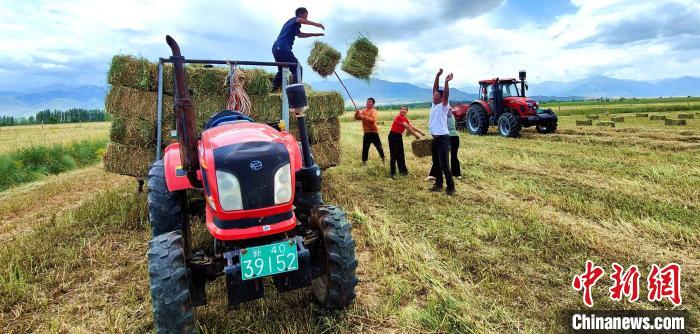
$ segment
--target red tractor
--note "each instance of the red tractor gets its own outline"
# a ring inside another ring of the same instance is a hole
[[[465,104],[452,108],[458,128],[466,128],[469,133],[475,135],[486,135],[489,125],[497,125],[500,136],[509,137],[519,137],[522,127],[535,126],[538,132],[546,134],[556,132],[558,120],[556,114],[550,109],[541,109],[536,101],[525,96],[526,85],[526,71],[519,71],[519,81],[514,78],[493,79],[480,81],[480,97],[469,105]]]
[[[333,309],[345,308],[354,300],[357,281],[355,247],[346,213],[338,208],[324,203],[321,194],[321,170],[314,162],[305,125],[304,112],[307,108],[307,100],[303,85],[299,83],[286,87],[290,109],[294,111],[298,122],[300,145],[292,134],[252,120],[236,111],[224,110],[211,117],[201,133],[197,133],[195,111],[189,95],[184,68],[185,61],[175,40],[167,35],[166,40],[172,51],[175,82],[175,111],[178,141],[165,148],[163,158],[150,166],[148,182],[148,206],[153,238],[149,243],[148,260],[155,325],[159,333],[194,332],[196,318],[192,307],[206,305],[205,284],[221,277],[225,279],[228,301],[231,307],[264,296],[264,279],[271,277],[277,291],[283,292],[311,286],[316,298],[322,307]],[[190,226],[192,216],[198,216],[208,231],[205,247],[193,250]],[[292,67],[290,63],[259,63],[259,64]]]

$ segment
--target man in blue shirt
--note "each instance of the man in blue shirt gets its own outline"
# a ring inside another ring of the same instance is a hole
[[[323,36],[323,33],[305,33],[300,31],[301,24],[312,25],[325,30],[325,27],[321,24],[308,20],[308,12],[306,8],[302,7],[296,9],[295,16],[287,21],[283,26],[276,40],[273,45],[272,50],[273,55],[276,62],[290,62],[299,63],[297,59],[292,52],[292,47],[296,37],[304,38],[311,37]],[[281,85],[282,79],[282,67],[278,67],[278,71],[273,83],[273,87],[276,91]],[[293,75],[293,83],[299,83],[301,79],[297,77],[297,73],[296,68],[290,68]]]

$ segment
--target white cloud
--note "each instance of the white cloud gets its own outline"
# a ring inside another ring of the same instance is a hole
[[[0,50],[5,57],[5,63],[0,65],[0,90],[37,86],[58,82],[78,84],[102,84],[111,56],[117,53],[139,54],[152,59],[169,54],[163,37],[170,33],[178,39],[186,56],[194,58],[238,58],[272,60],[270,48],[283,22],[292,16],[294,8],[304,5],[310,10],[310,19],[325,23],[327,37],[322,38],[344,53],[346,46],[358,32],[368,33],[379,44],[381,60],[376,77],[394,81],[403,81],[429,86],[438,67],[455,73],[455,86],[472,86],[480,79],[496,76],[516,76],[519,69],[527,69],[531,82],[552,80],[569,81],[593,75],[604,75],[627,79],[644,79],[649,80],[687,75],[700,76],[700,37],[685,33],[669,37],[655,36],[637,42],[617,45],[606,42],[598,34],[616,34],[614,23],[626,22],[669,5],[700,12],[700,4],[690,0],[643,2],[627,0],[594,1],[572,0],[578,12],[557,17],[548,27],[533,23],[510,29],[500,28],[494,12],[502,1],[491,1],[487,7],[482,1],[462,2],[445,0],[440,3],[412,0],[390,1],[288,1],[284,2],[247,0],[211,3],[196,1],[79,1],[3,1],[0,13]],[[294,51],[304,64],[313,39],[297,40]],[[307,80],[318,80],[307,67]],[[304,26],[303,30],[316,32],[317,28]]]

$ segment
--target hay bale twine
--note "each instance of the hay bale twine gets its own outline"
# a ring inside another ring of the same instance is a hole
[[[416,157],[421,157],[432,156],[432,139],[417,139],[412,141],[411,145],[412,151]]]
[[[340,52],[339,52],[326,43],[315,41],[313,47],[307,60],[312,69],[324,78],[334,73],[336,67],[340,60],[341,56]]]
[[[666,119],[665,121],[665,125],[670,126],[684,126],[688,123],[687,122],[685,119]]]
[[[615,117],[611,117],[611,121],[616,122],[624,122],[624,117],[618,116],[620,117],[617,117],[613,116]]]
[[[693,119],[694,117],[694,115],[690,113],[680,113],[682,114],[678,114],[678,119]]]
[[[375,65],[378,53],[378,49],[367,37],[361,37],[354,41],[350,46],[346,54],[346,58],[343,61],[342,70],[355,77],[360,79],[369,80]]]
[[[636,117],[642,117],[647,118],[648,116],[648,114],[646,113],[638,113],[637,112]]]
[[[599,115],[586,115],[586,118],[590,120],[595,120],[599,119]]]
[[[596,126],[607,127],[615,127],[615,122],[609,121],[601,121],[596,123]]]
[[[588,119],[589,120],[576,120],[576,125],[579,126],[591,126],[592,124],[592,120]]]
[[[650,115],[650,120],[665,120],[666,118],[666,116],[660,115]]]

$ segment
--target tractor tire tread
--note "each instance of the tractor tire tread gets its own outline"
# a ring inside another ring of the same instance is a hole
[[[162,234],[181,229],[183,216],[182,203],[182,198],[183,194],[181,191],[171,192],[167,189],[167,185],[165,179],[164,163],[162,159],[155,162],[150,166],[148,176],[148,199],[149,219],[152,230],[152,236],[155,237]]]
[[[184,253],[184,242],[180,231],[174,231],[154,237],[149,243],[149,249],[147,253],[151,292],[155,326],[158,333],[195,333],[195,314],[190,300],[189,285]]]

